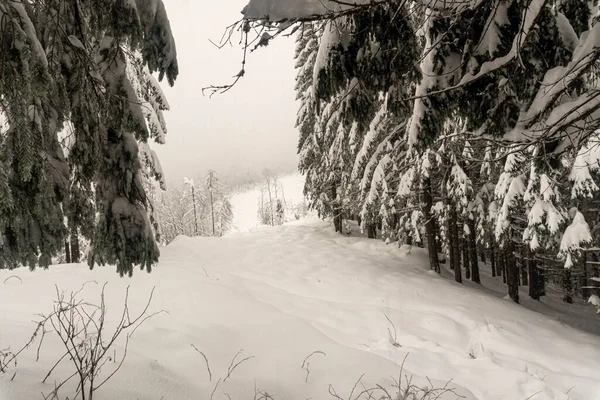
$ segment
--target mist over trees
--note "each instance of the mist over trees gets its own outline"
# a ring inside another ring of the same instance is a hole
[[[448,1],[406,1],[385,0],[351,2],[280,2],[267,9],[264,2],[251,1],[244,11],[242,35],[252,36],[255,28],[260,32],[255,41],[264,46],[284,32],[297,36],[296,55],[300,169],[306,176],[305,192],[312,208],[323,217],[332,217],[336,231],[343,232],[343,219],[356,219],[370,237],[381,236],[385,241],[426,245],[431,269],[439,273],[443,265],[454,271],[456,281],[480,282],[480,262],[490,266],[492,274],[505,281],[510,299],[520,302],[519,286],[529,285],[529,296],[538,300],[545,292],[545,283],[560,285],[565,302],[572,302],[575,295],[588,296],[600,282],[598,267],[598,230],[600,101],[597,70],[599,59],[600,30],[598,2],[540,0]]]

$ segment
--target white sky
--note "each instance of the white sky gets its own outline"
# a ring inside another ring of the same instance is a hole
[[[294,127],[297,107],[295,101],[294,84],[295,72],[293,66],[294,43],[292,38],[279,38],[268,47],[259,49],[248,57],[245,77],[230,91],[222,95],[216,95],[211,99],[202,95],[201,89],[212,84],[220,85],[230,83],[241,66],[242,53],[238,34],[233,46],[219,50],[210,43],[209,38],[218,43],[226,26],[241,18],[241,11],[248,0],[220,0],[213,2],[205,0],[164,0],[177,46],[180,73],[174,88],[169,88],[166,80],[161,83],[172,109],[165,114],[168,128],[167,144],[152,146],[159,156],[169,185],[179,185],[184,176],[196,177],[211,167],[225,176],[270,168],[292,169],[297,163],[296,149],[297,133]]]

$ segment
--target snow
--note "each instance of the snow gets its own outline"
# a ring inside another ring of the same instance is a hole
[[[582,249],[583,246],[592,242],[592,238],[590,229],[583,215],[578,210],[573,219],[572,223],[568,226],[563,235],[561,242],[559,255],[566,259],[565,268],[571,268],[572,266],[571,252]]]
[[[297,19],[308,18],[313,16],[322,15],[332,12],[338,12],[352,7],[340,4],[333,0],[251,0],[242,12],[246,19],[268,19],[272,21],[282,21],[288,19]],[[353,0],[351,4],[362,4],[369,3],[371,0]]]
[[[530,107],[525,120],[529,120],[544,110],[572,81],[580,76],[583,70],[587,68],[590,60],[600,43],[600,25],[596,25],[589,31],[584,33],[578,42],[578,46],[574,51],[572,59],[567,66],[558,66],[548,71],[545,75],[542,83],[536,97]],[[553,125],[549,120],[548,124]]]
[[[16,30],[22,28],[21,32],[26,36],[32,50],[40,63],[45,67],[49,66],[48,65],[46,54],[42,45],[39,40],[33,24],[28,14],[24,4],[20,2],[12,1],[11,5],[17,12],[22,23],[22,27],[15,26]]]
[[[412,116],[407,127],[407,142],[411,148],[418,143],[423,121],[430,103],[426,97],[429,91],[436,86],[438,75],[435,70],[435,60],[438,55],[438,51],[434,45],[435,42],[429,33],[433,20],[433,12],[426,8],[425,13],[426,20],[423,27],[423,31],[428,33],[425,36],[425,45],[423,51],[424,56],[420,64],[420,69],[423,75],[421,81],[416,88]]]
[[[579,198],[592,197],[595,192],[599,190],[591,175],[590,171],[596,171],[598,168],[600,157],[597,144],[597,137],[593,137],[589,142],[580,148],[569,175],[569,180],[573,182],[572,193],[572,198],[574,199]]]
[[[316,57],[313,69],[313,77],[312,88],[313,92],[312,94],[313,98],[318,99],[319,97],[317,93],[319,73],[327,67],[331,50],[339,44],[342,41],[341,34],[347,34],[347,32],[341,32],[341,28],[329,22],[325,25],[319,44],[319,48]]]
[[[353,0],[346,2],[341,2],[334,0],[250,0],[242,11],[245,19],[264,19],[272,21],[279,21],[305,19],[316,16],[339,12],[360,5],[378,2],[371,0]],[[420,0],[421,5],[440,10],[458,9],[478,5],[482,0],[470,1],[466,2],[463,0]]]
[[[107,281],[106,300],[111,321],[120,316],[126,285],[130,285],[130,305],[132,314],[143,308],[152,287],[156,287],[150,311],[170,311],[150,319],[134,333],[123,369],[97,393],[96,399],[209,399],[218,377],[224,377],[233,356],[242,348],[244,357],[253,357],[239,366],[228,380],[217,388],[214,398],[252,399],[255,387],[268,391],[275,399],[329,399],[329,384],[345,400],[363,372],[362,382],[368,386],[379,383],[389,388],[407,354],[404,374],[415,374],[414,383],[423,385],[427,376],[438,386],[451,379],[450,385],[467,400],[484,399],[587,400],[600,397],[600,352],[598,337],[500,298],[467,282],[466,288],[429,272],[424,249],[398,248],[378,241],[335,234],[328,223],[311,218],[279,227],[217,239],[180,237],[162,251],[161,261],[151,274],[136,273],[133,279],[120,279],[110,267],[90,271],[84,266],[64,265],[33,273],[26,270],[0,271],[0,314],[0,348],[21,346],[30,336],[37,313],[50,311],[55,294],[54,284],[67,291],[76,290],[87,282],[81,295],[88,301],[97,302],[101,285]],[[20,356],[13,382],[11,373],[0,376],[0,391],[3,400],[39,398],[54,387],[54,381],[69,375],[68,363],[60,364],[46,384],[40,382],[62,352],[51,334],[47,334],[37,363],[35,345]],[[190,345],[206,353],[213,376],[209,382],[205,361]],[[309,377],[301,366],[307,356],[316,351],[324,352],[311,356]],[[122,340],[116,346],[117,359],[123,353]],[[396,336],[396,345],[391,343],[388,327]],[[595,312],[592,306],[571,306]],[[544,303],[534,302],[535,306],[548,310]],[[600,334],[597,321],[592,327]],[[113,368],[109,362],[105,374]]]
[[[509,52],[505,55],[484,63],[476,74],[469,73],[465,74],[461,81],[457,86],[463,86],[492,72],[503,67],[517,57],[519,52],[522,47],[539,14],[545,5],[545,0],[532,0],[524,12],[524,18],[520,29],[522,34],[517,35],[513,42],[512,46]]]
[[[481,40],[478,44],[475,50],[475,54],[478,55],[488,54],[493,57],[501,43],[501,34],[500,29],[505,25],[509,24],[508,13],[508,4],[501,2],[497,2],[495,5],[495,10],[489,17],[484,30],[484,34]]]

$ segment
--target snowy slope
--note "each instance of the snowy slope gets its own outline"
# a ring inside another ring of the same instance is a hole
[[[255,189],[247,191],[234,195],[231,200],[233,208],[233,232],[247,232],[255,229],[259,226],[258,221],[258,207],[260,196],[260,190],[256,187]],[[283,190],[283,194],[285,198],[287,206],[292,206],[301,203],[304,199],[303,191],[304,179],[300,174],[293,174],[282,177],[278,180]]]
[[[366,387],[379,383],[389,388],[407,354],[404,373],[429,378],[438,386],[453,378],[450,386],[467,399],[492,400],[591,400],[600,398],[600,337],[584,333],[475,288],[465,288],[429,272],[423,249],[399,249],[377,241],[334,234],[329,224],[311,218],[275,228],[221,238],[179,238],[163,250],[160,263],[151,274],[137,272],[133,279],[119,279],[111,267],[89,271],[83,266],[56,266],[47,271],[0,271],[0,348],[24,344],[33,329],[34,314],[51,310],[56,283],[64,290],[73,290],[90,280],[83,293],[88,301],[96,301],[102,283],[108,281],[106,299],[114,319],[121,309],[125,287],[131,285],[132,312],[141,309],[152,286],[157,286],[152,310],[164,309],[170,312],[150,320],[135,333],[124,368],[97,393],[96,399],[209,399],[218,379],[224,377],[234,354],[243,348],[243,357],[255,356],[239,366],[228,380],[217,387],[213,399],[252,399],[255,388],[267,390],[274,399],[332,399],[329,384],[342,399],[348,399],[359,376]],[[37,363],[35,345],[19,359],[16,378],[11,382],[12,372],[0,377],[0,400],[42,399],[40,392],[50,392],[54,380],[70,374],[67,362],[56,370],[47,384],[39,383],[61,354],[59,345],[48,334]],[[213,376],[210,382],[203,358],[190,347],[192,343],[207,355]],[[301,367],[304,359],[316,350],[326,353],[310,357],[309,374]],[[390,342],[388,329],[396,336],[397,347]],[[23,283],[14,278],[2,284],[10,275],[18,275]]]

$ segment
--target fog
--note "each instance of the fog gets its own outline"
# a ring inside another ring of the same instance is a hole
[[[247,56],[246,76],[229,92],[209,97],[209,93],[202,94],[202,87],[229,84],[241,68],[242,52],[239,32],[232,38],[233,45],[218,50],[208,39],[218,43],[226,27],[242,17],[240,12],[247,0],[200,1],[196,0],[164,0],[177,46],[180,73],[173,89],[163,80],[162,86],[172,109],[165,115],[168,127],[167,145],[153,145],[160,158],[169,186],[180,184],[184,176],[198,177],[208,169],[215,169],[223,176],[230,179],[258,172],[265,168],[290,172],[297,164],[296,147],[297,133],[294,127],[297,106],[295,102],[294,84],[295,72],[293,66],[294,43],[292,38],[279,38],[266,48],[261,48]]]

